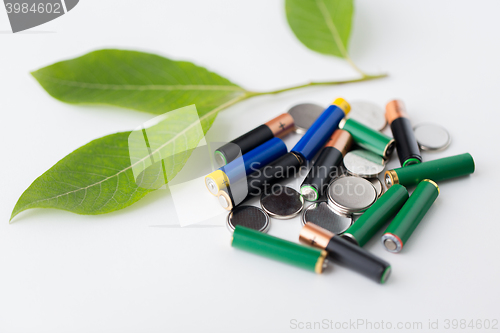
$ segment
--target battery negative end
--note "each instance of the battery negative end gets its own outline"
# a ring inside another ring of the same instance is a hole
[[[219,189],[218,188],[218,187],[213,179],[207,176],[205,179],[205,183],[207,188],[211,194],[216,195],[217,195]]]
[[[399,182],[399,180],[395,171],[393,170],[389,170],[385,172],[384,179],[385,182],[386,184],[388,190],[392,185],[400,183]]]
[[[403,164],[402,167],[404,167],[412,165],[421,163],[422,162],[418,159],[416,158],[411,158],[407,159]]]
[[[300,192],[303,197],[308,201],[316,201],[318,198],[318,193],[316,189],[313,187],[308,185],[306,186],[301,187]]]
[[[225,157],[221,152],[217,150],[214,154],[215,161],[219,167],[221,167],[227,164],[226,158]]]
[[[228,211],[232,210],[233,206],[230,198],[228,194],[224,191],[219,191],[217,197],[218,195],[218,200],[221,207]]]
[[[388,266],[383,273],[380,280],[380,283],[383,284],[387,281],[392,271],[391,266]]]
[[[395,141],[393,138],[386,147],[384,153],[383,152],[384,156],[382,156],[386,159],[393,153],[395,146]]]
[[[387,233],[382,236],[381,241],[384,246],[388,251],[393,253],[397,253],[401,251],[403,246],[402,241],[397,236],[390,233]]]

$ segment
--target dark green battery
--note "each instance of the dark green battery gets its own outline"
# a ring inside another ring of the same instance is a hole
[[[339,128],[343,129],[349,132],[356,144],[365,149],[373,152],[381,156],[386,159],[392,154],[395,144],[394,139],[380,132],[374,130],[360,123],[353,119],[343,119],[339,125]]]
[[[401,251],[404,245],[439,195],[439,187],[434,181],[426,179],[420,182],[410,197],[387,228],[381,239],[382,243],[386,249],[390,252],[396,253]]]
[[[425,179],[430,179],[437,182],[444,180],[472,174],[475,169],[475,164],[472,156],[468,153],[452,156],[431,161],[424,162],[386,171],[385,176],[385,182],[388,188],[396,183],[407,187],[416,185]]]
[[[351,242],[362,247],[374,236],[376,232],[380,230],[389,220],[391,218],[395,216],[407,200],[409,196],[405,187],[400,185],[394,185],[387,191],[348,229],[340,236]]]
[[[322,273],[326,263],[325,259],[327,255],[326,251],[311,247],[305,246],[285,240],[244,227],[238,225],[235,228],[232,240],[232,246],[253,253],[313,271],[317,273]]]

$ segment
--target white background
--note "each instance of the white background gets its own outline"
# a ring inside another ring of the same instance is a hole
[[[365,248],[391,262],[394,272],[386,285],[378,285],[351,271],[336,266],[321,276],[230,248],[230,235],[224,227],[152,227],[175,224],[171,199],[165,191],[158,191],[125,210],[99,216],[82,216],[50,209],[22,212],[11,225],[7,222],[18,198],[31,182],[72,150],[102,135],[132,129],[151,118],[150,114],[109,107],[68,105],[51,98],[29,74],[32,70],[97,49],[111,47],[149,51],[173,58],[194,61],[251,90],[274,89],[315,80],[353,78],[357,74],[342,60],[316,54],[299,43],[286,24],[283,1],[150,1],[110,1],[84,0],[65,16],[24,33],[11,34],[5,10],[0,9],[0,110],[2,128],[0,132],[2,184],[0,194],[0,332],[292,332],[290,321],[345,321],[363,319],[375,322],[422,322],[425,329],[429,320],[439,320],[441,332],[447,319],[499,319],[499,275],[500,226],[496,211],[499,206],[498,89],[500,84],[499,1],[357,1],[350,51],[355,62],[368,73],[388,72],[388,79],[342,86],[313,88],[245,101],[222,112],[209,133],[212,138],[229,140],[304,101],[326,105],[335,97],[373,101],[382,106],[396,96],[406,102],[414,124],[428,120],[445,125],[453,137],[452,145],[445,152],[422,155],[426,160],[467,152],[473,154],[477,168],[473,176],[441,183],[441,194],[402,252],[397,255],[386,252],[375,237]],[[273,219],[270,234],[296,241],[301,227],[298,219],[281,221]],[[394,159],[388,167],[399,165]]]

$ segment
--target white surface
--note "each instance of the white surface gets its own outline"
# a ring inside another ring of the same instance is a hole
[[[3,184],[0,193],[0,332],[276,332],[299,331],[290,327],[292,318],[300,322],[328,320],[339,322],[361,319],[377,322],[422,322],[425,332],[429,321],[438,320],[442,332],[447,319],[499,319],[499,263],[498,182],[498,88],[500,84],[500,49],[498,40],[500,3],[495,1],[358,1],[350,51],[355,62],[369,73],[389,72],[388,79],[342,86],[314,88],[248,100],[221,113],[209,134],[214,139],[231,139],[301,102],[329,103],[336,96],[373,101],[382,106],[394,96],[405,100],[414,124],[430,120],[444,125],[452,134],[452,145],[444,152],[422,155],[426,160],[470,151],[478,168],[472,177],[442,183],[441,195],[399,256],[386,252],[375,238],[365,248],[391,262],[394,274],[383,287],[339,266],[321,276],[230,248],[227,229],[216,227],[180,228],[151,226],[173,224],[172,203],[166,191],[157,191],[126,210],[99,216],[81,216],[57,210],[32,210],[21,214],[12,225],[7,222],[17,199],[32,181],[69,152],[95,138],[118,131],[130,130],[153,117],[149,114],[109,107],[68,105],[51,98],[28,73],[59,60],[75,57],[96,49],[111,47],[152,51],[172,58],[194,61],[252,90],[276,89],[313,80],[325,80],[355,77],[346,62],[310,52],[295,39],[286,23],[282,1],[109,1],[85,0],[65,16],[23,34],[0,33],[1,144]],[[270,234],[296,241],[301,227],[298,219],[285,221],[273,220]],[[0,9],[0,31],[10,30],[4,9]],[[399,165],[394,158],[389,167]]]

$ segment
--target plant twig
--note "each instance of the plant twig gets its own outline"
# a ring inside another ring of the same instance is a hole
[[[281,89],[263,92],[252,92],[250,91],[245,94],[246,98],[254,97],[256,96],[276,94],[297,89],[314,86],[329,85],[338,85],[351,83],[360,82],[384,78],[388,76],[387,74],[380,74],[378,75],[365,75],[360,78],[355,79],[334,81],[329,81],[311,82],[304,84],[290,87]]]

